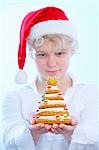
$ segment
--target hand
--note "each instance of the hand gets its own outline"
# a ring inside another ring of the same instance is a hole
[[[68,143],[70,143],[71,139],[71,137],[75,128],[78,123],[77,121],[72,118],[71,120],[71,124],[69,125],[64,124],[56,125],[58,124],[53,124],[53,125],[50,130],[51,133],[60,134],[62,134],[64,136]]]
[[[49,131],[51,127],[51,125],[43,124],[44,123],[36,124],[35,125],[35,120],[33,120],[33,116],[35,116],[35,111],[34,113],[30,113],[27,118],[27,124],[32,136],[35,143],[36,144],[37,143],[40,136],[45,133],[49,132]]]
[[[48,125],[46,124],[41,123],[39,124],[30,125],[29,128],[31,132],[33,139],[35,143],[36,144],[37,144],[39,137],[43,134],[49,132],[49,131],[51,127],[51,125]]]

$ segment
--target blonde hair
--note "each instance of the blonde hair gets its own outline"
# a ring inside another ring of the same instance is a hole
[[[45,40],[47,40],[53,43],[55,47],[56,50],[61,50],[59,49],[65,50],[70,48],[71,50],[72,48],[73,54],[77,48],[77,41],[66,35],[60,34],[47,34],[42,36],[41,36],[38,38],[32,40],[30,37],[28,37],[27,42],[30,52],[31,50],[41,46],[44,44]]]

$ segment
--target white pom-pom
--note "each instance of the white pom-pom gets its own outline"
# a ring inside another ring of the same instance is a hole
[[[16,75],[15,80],[16,83],[19,84],[25,84],[27,81],[27,75],[25,71],[23,70],[19,70]]]

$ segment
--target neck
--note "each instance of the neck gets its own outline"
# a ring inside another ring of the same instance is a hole
[[[67,75],[65,76],[61,79],[59,81],[58,87],[62,92],[64,94],[68,88],[72,86],[72,79]],[[44,92],[46,88],[46,80],[42,79],[44,78],[37,77],[36,83],[37,89],[40,94],[44,93]]]

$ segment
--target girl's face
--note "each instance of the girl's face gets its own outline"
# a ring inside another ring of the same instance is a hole
[[[49,41],[50,40],[45,40],[44,44],[42,46],[35,49],[35,59],[34,59],[38,70],[40,74],[41,77],[46,80],[48,77],[49,76],[55,76],[60,80],[64,77],[65,77],[66,72],[68,68],[70,60],[72,53],[70,49],[66,50],[55,50],[55,46],[54,46],[53,42]]]

